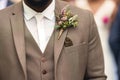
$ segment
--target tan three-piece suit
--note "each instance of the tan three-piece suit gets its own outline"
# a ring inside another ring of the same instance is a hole
[[[18,3],[5,9],[1,11],[0,12],[0,80],[106,80],[106,77],[104,73],[104,66],[103,55],[102,51],[99,37],[94,20],[92,14],[87,11],[71,6],[69,6],[70,9],[73,13],[78,15],[78,26],[75,28],[70,28],[65,30],[59,40],[57,39],[59,31],[55,29],[53,33],[45,51],[44,54],[42,54],[31,34],[27,28],[25,23],[24,20],[22,2]],[[67,4],[65,3],[60,1],[56,1],[55,11],[55,15],[58,15],[61,11],[61,9]]]

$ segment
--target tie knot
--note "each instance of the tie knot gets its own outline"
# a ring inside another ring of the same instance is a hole
[[[36,20],[38,21],[42,20],[44,16],[42,14],[38,14],[36,15],[35,16]]]

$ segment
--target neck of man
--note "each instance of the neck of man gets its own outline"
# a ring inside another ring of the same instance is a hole
[[[88,3],[91,8],[93,13],[95,14],[102,5],[103,4],[105,0],[88,0]]]
[[[41,6],[34,6],[28,3],[27,0],[24,0],[25,4],[29,6],[31,8],[37,12],[41,12],[45,10],[50,4],[52,1],[53,0],[49,0],[45,5]]]

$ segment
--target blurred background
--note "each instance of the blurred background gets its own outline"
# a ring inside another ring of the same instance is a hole
[[[105,62],[105,72],[107,76],[107,80],[120,80],[120,0],[63,0],[65,1],[69,3],[69,4],[77,7],[81,9],[85,9],[91,11],[93,13],[97,26],[101,41],[103,49],[104,58]],[[20,0],[0,0],[0,9],[2,9],[6,8],[6,7],[18,2],[22,1]]]
[[[5,8],[11,5],[20,1],[22,0],[0,0],[0,10]]]

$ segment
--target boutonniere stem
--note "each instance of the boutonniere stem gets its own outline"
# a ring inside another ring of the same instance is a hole
[[[78,22],[77,19],[77,15],[73,15],[70,10],[69,8],[68,10],[68,6],[68,5],[64,7],[66,8],[63,8],[60,14],[56,17],[57,23],[56,28],[59,29],[58,40],[59,40],[61,36],[65,29],[66,30],[68,28],[73,27],[77,27]]]
[[[59,40],[61,36],[64,31],[63,29],[60,29],[58,36],[58,40]]]

